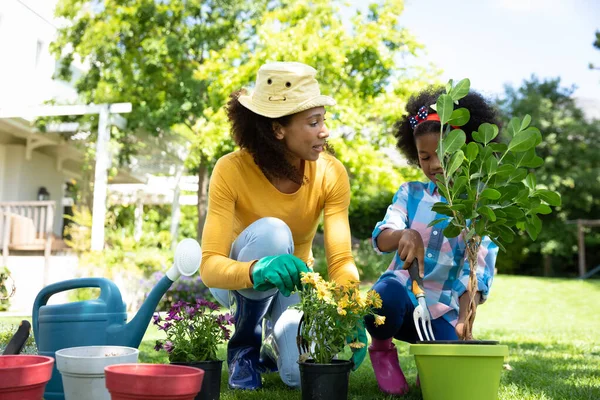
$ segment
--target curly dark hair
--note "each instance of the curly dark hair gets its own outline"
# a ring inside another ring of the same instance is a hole
[[[292,115],[274,119],[257,114],[243,106],[237,98],[248,93],[244,88],[232,93],[227,104],[227,114],[232,126],[232,135],[237,145],[247,150],[252,154],[254,161],[269,180],[276,178],[287,178],[298,184],[303,184],[304,178],[302,171],[290,164],[285,157],[288,150],[283,142],[277,139],[272,124],[276,122],[286,127],[291,121]]]
[[[406,108],[407,114],[395,124],[394,135],[397,139],[397,147],[410,163],[418,165],[418,153],[415,141],[415,137],[425,134],[440,131],[440,121],[425,121],[418,124],[414,130],[410,125],[408,117],[416,115],[420,107],[435,104],[439,96],[444,93],[444,88],[439,86],[432,86],[409,98]],[[458,107],[463,107],[468,109],[470,113],[470,118],[468,123],[460,128],[466,133],[467,144],[472,141],[472,132],[477,131],[481,124],[487,122],[501,127],[500,119],[497,110],[480,94],[474,91],[470,91],[463,99],[459,100]],[[428,113],[435,113],[434,109],[428,108]],[[494,140],[499,141],[499,135]]]

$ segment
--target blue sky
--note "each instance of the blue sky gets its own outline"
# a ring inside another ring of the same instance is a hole
[[[400,21],[425,47],[426,55],[419,57],[419,62],[431,61],[443,70],[442,80],[470,78],[472,87],[488,95],[502,94],[504,83],[518,85],[534,73],[540,78],[561,76],[563,85],[578,85],[575,96],[592,100],[600,106],[600,70],[592,71],[587,68],[590,61],[600,66],[600,51],[592,46],[596,30],[600,30],[600,0],[405,0],[405,9]],[[364,8],[365,0],[352,0],[354,7]]]

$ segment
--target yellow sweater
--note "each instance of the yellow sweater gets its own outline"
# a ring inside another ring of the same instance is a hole
[[[321,213],[324,212],[324,237],[329,278],[341,284],[351,280],[359,281],[358,272],[351,253],[351,240],[348,219],[348,207],[350,199],[350,189],[348,175],[343,165],[333,156],[323,153],[317,161],[306,161],[304,174],[309,180],[294,194],[284,194],[273,186],[255,163],[250,153],[243,149],[225,156],[218,160],[211,177],[209,192],[208,211],[203,232],[202,243],[203,255],[200,270],[201,278],[208,287],[236,290],[253,286],[249,276],[249,270],[252,262],[239,262],[229,258],[230,250],[235,238],[250,224],[263,217],[275,217],[284,221],[290,228],[294,239],[295,255],[312,267],[314,261],[311,248]]]

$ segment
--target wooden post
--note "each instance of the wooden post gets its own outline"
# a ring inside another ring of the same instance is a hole
[[[180,215],[181,215],[180,208],[180,184],[184,169],[183,161],[182,164],[177,167],[175,179],[175,184],[173,192],[173,196],[171,218],[170,235],[171,233],[171,248],[174,252],[178,242],[178,231]]]
[[[585,275],[586,271],[585,248],[585,235],[584,228],[582,220],[577,220],[578,233],[579,263],[579,276],[582,277]]]
[[[46,223],[45,230],[46,234],[45,237],[44,260],[43,284],[45,287],[48,283],[49,277],[49,269],[53,236],[54,210],[54,205],[50,204],[46,206]]]
[[[96,158],[94,185],[91,241],[91,250],[96,251],[103,250],[104,246],[105,233],[104,231],[105,227],[106,205],[109,156],[108,145],[110,140],[109,109],[108,105],[103,105],[99,114],[98,133],[95,158]]]
[[[2,208],[3,215],[5,219],[4,221],[3,234],[3,242],[2,246],[3,258],[3,266],[7,267],[8,265],[9,246],[11,229],[11,207],[7,206]]]

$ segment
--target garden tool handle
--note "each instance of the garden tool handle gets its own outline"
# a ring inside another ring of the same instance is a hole
[[[46,305],[51,296],[58,293],[69,290],[83,288],[100,288],[100,294],[99,299],[103,300],[107,305],[107,309],[111,310],[116,308],[122,304],[122,298],[118,287],[111,281],[105,278],[89,277],[87,278],[79,278],[62,281],[45,286],[37,295],[34,301],[32,313],[32,326],[35,340],[39,340],[38,331],[38,320],[40,308]]]
[[[408,267],[410,277],[412,281],[411,285],[411,289],[413,293],[416,297],[424,297],[425,293],[423,283],[423,279],[420,277],[418,264],[418,260],[415,258],[412,262],[409,268]]]
[[[30,335],[31,325],[27,320],[22,320],[19,326],[17,332],[13,336],[6,347],[2,355],[19,355]]]

